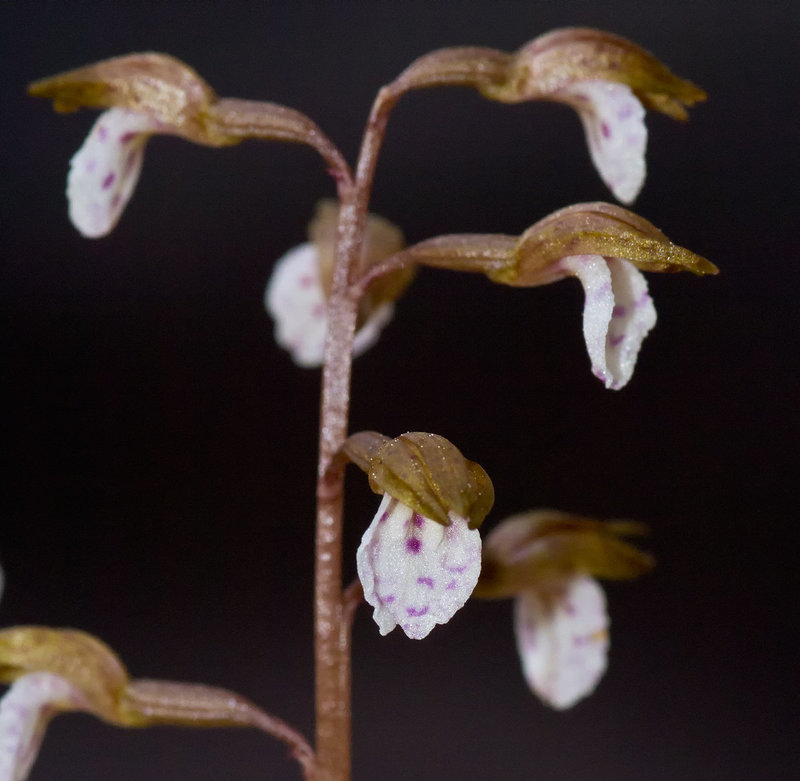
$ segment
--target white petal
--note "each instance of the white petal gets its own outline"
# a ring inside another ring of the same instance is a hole
[[[327,323],[327,306],[320,279],[318,253],[314,243],[304,243],[289,251],[277,261],[265,292],[265,307],[275,321],[275,338],[278,344],[289,352],[297,365],[309,368],[321,366],[323,362]],[[383,327],[391,320],[394,310],[393,304],[386,303],[377,307],[355,335],[353,355],[360,355],[376,342]]]
[[[36,758],[48,722],[58,711],[84,708],[86,704],[80,692],[64,679],[51,673],[39,672],[26,675],[15,681],[0,702],[0,781],[23,781],[27,776]]]
[[[399,624],[409,638],[418,639],[425,637],[436,624],[446,623],[470,596],[478,580],[481,562],[481,539],[477,529],[469,529],[466,519],[453,516],[451,525],[445,526],[423,516],[388,495],[384,495],[376,516],[362,538],[357,554],[357,567],[366,601],[374,607],[373,617],[384,636]]]
[[[522,592],[515,601],[515,631],[524,674],[531,689],[547,704],[558,709],[567,709],[593,691],[607,666],[608,636],[609,622],[604,594],[598,583],[588,576],[579,576],[546,589]]]
[[[608,331],[606,353],[607,370],[610,380],[610,387],[616,389],[623,387],[631,378],[639,351],[643,340],[656,323],[656,312],[652,299],[649,294],[645,276],[629,261],[617,258],[608,258],[607,261],[610,272],[614,297],[614,307]]]
[[[585,291],[583,325],[584,337],[594,373],[610,389],[619,389],[625,386],[631,378],[642,341],[655,324],[656,314],[644,275],[631,263],[623,259],[609,258],[593,255],[575,255],[560,260],[561,268],[578,277]]]
[[[280,346],[289,351],[296,364],[305,367],[313,367],[322,365],[327,324],[326,305],[319,275],[318,253],[313,243],[304,243],[292,249],[277,261],[265,293],[265,307],[275,321],[275,339]]]
[[[635,200],[643,184],[646,172],[645,153],[647,142],[647,131],[644,122],[645,111],[641,103],[628,86],[621,83],[593,80],[575,82],[559,92],[577,109],[583,123],[592,160],[599,174],[618,200],[627,204]]]
[[[385,302],[378,306],[372,311],[367,319],[356,333],[354,339],[353,352],[354,356],[359,356],[375,344],[377,341],[383,328],[390,322],[394,314],[394,304],[391,302]]]
[[[81,234],[89,238],[98,238],[106,235],[113,229],[132,194],[140,173],[146,143],[152,133],[159,129],[158,123],[145,115],[119,108],[112,108],[100,115],[83,145],[72,158],[67,187],[70,219]]]

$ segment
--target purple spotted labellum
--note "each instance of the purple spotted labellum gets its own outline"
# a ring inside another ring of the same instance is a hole
[[[545,703],[557,709],[565,709],[592,693],[606,669],[609,643],[608,627],[609,623],[604,592],[596,580],[588,576],[577,576],[542,585],[539,589],[528,589],[518,593],[514,608],[514,629],[524,676],[530,687]]]
[[[308,242],[297,246],[290,250],[277,261],[264,295],[264,306],[275,321],[275,338],[278,344],[289,352],[294,362],[301,367],[310,368],[322,366],[327,328],[327,301],[322,283],[319,251],[315,244]],[[392,318],[394,311],[394,303],[386,301],[376,307],[357,331],[354,342],[353,355],[359,355],[375,344],[383,328]]]
[[[399,625],[410,639],[425,638],[436,624],[446,623],[468,599],[478,580],[481,564],[481,541],[478,529],[469,529],[468,520],[451,513],[449,526],[427,518],[386,493],[376,515],[363,537],[357,553],[357,567],[366,600],[374,608],[373,617],[383,636]]]
[[[591,255],[568,256],[559,262],[561,267],[578,278],[584,288],[585,296],[583,319],[583,333],[593,372],[608,388],[617,390],[625,386],[631,378],[642,341],[656,323],[656,311],[649,294],[645,277],[632,263],[620,258]]]
[[[324,199],[319,202],[308,230],[310,241],[293,248],[277,261],[264,294],[264,306],[275,322],[275,338],[279,345],[288,351],[296,364],[308,368],[322,366],[328,319],[328,298],[332,285],[339,207],[335,201]],[[382,330],[393,317],[395,300],[402,294],[414,275],[414,267],[401,269],[378,280],[366,290],[359,306],[357,326],[353,349],[354,355],[359,355],[376,343]],[[399,251],[404,246],[404,237],[399,228],[380,216],[368,214],[366,234],[357,268],[361,274],[374,264]]]
[[[629,205],[636,199],[644,183],[646,172],[645,154],[647,143],[647,130],[644,120],[646,111],[629,86],[616,82],[597,80],[577,81],[562,89],[558,97],[575,108],[583,125],[592,161],[598,173],[617,199]]]
[[[70,219],[78,231],[87,238],[98,238],[107,235],[116,225],[136,186],[141,170],[146,144],[152,134],[159,130],[160,123],[147,115],[121,108],[113,108],[103,112],[96,121],[85,142],[71,160],[67,189]]]

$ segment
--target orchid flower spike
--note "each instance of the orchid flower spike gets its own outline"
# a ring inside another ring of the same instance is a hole
[[[275,321],[275,338],[278,344],[288,351],[297,365],[309,368],[322,366],[327,328],[327,300],[332,286],[335,238],[339,209],[335,201],[323,200],[318,205],[316,214],[309,227],[310,241],[290,250],[277,261],[264,293],[264,306]],[[359,355],[376,343],[381,331],[393,316],[395,300],[410,282],[414,272],[413,268],[407,268],[381,278],[370,287],[361,301],[353,354]],[[402,249],[404,242],[402,232],[390,222],[376,215],[369,215],[363,251],[356,273],[363,274],[374,264]]]
[[[686,120],[687,108],[706,98],[703,89],[675,76],[658,60],[639,46],[611,33],[585,28],[565,28],[543,35],[526,44],[513,54],[487,48],[465,47],[442,49],[423,56],[409,66],[390,87],[397,96],[410,89],[446,85],[474,86],[487,98],[507,103],[516,103],[533,100],[548,100],[564,103],[576,110],[583,124],[592,160],[602,179],[620,201],[630,203],[636,198],[644,182],[647,132],[644,122],[645,108],[655,109],[676,119]]]
[[[217,147],[235,144],[247,138],[288,141],[309,144],[317,150],[340,179],[346,181],[350,178],[349,168],[338,151],[316,125],[301,113],[277,104],[218,97],[210,86],[189,66],[168,55],[156,53],[138,53],[111,59],[41,80],[29,86],[30,95],[53,99],[56,110],[66,112],[85,106],[107,109],[97,120],[82,147],[71,160],[67,191],[70,218],[77,229],[88,238],[104,237],[114,228],[133,192],[141,170],[146,143],[153,134],[175,135],[198,144]]]
[[[480,582],[475,591],[476,596],[487,598],[515,598],[514,629],[524,676],[530,688],[547,704],[556,709],[569,708],[594,690],[606,669],[609,644],[609,623],[604,592],[594,576],[616,579],[634,578],[652,568],[653,559],[622,540],[620,536],[644,533],[640,525],[624,521],[604,523],[555,511],[538,511],[515,516],[505,520],[488,535],[484,548],[484,564]]]
[[[383,495],[374,519],[365,532],[357,552],[357,568],[366,601],[374,608],[373,617],[383,636],[399,625],[410,639],[425,638],[436,624],[447,623],[468,599],[479,577],[481,562],[481,540],[478,527],[493,504],[493,489],[490,479],[479,465],[466,460],[452,444],[437,435],[413,432],[392,440],[373,432],[364,432],[349,437],[343,451],[368,474],[372,490]]]

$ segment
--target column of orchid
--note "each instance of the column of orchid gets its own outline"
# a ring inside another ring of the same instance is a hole
[[[119,219],[140,175],[146,142],[153,134],[169,134],[214,147],[249,139],[307,143],[320,153],[337,183],[337,201],[323,201],[310,227],[309,242],[290,251],[276,265],[264,299],[276,322],[276,338],[300,367],[322,366],[315,591],[316,735],[314,746],[286,723],[231,692],[197,684],[131,679],[116,655],[99,640],[74,630],[16,627],[0,631],[0,680],[12,685],[0,703],[0,781],[26,779],[50,716],[61,710],[84,710],[120,727],[159,724],[257,727],[285,742],[308,780],[343,781],[350,776],[350,625],[361,599],[370,604],[381,635],[399,626],[409,638],[420,639],[453,616],[471,596],[515,599],[515,631],[525,677],[533,691],[554,708],[568,708],[594,689],[607,664],[608,622],[603,592],[595,578],[633,578],[651,568],[652,560],[623,539],[643,531],[635,522],[603,522],[553,511],[530,512],[502,521],[482,543],[479,528],[495,500],[492,484],[484,470],[441,436],[417,431],[391,437],[375,432],[348,433],[351,358],[374,344],[419,265],[481,273],[500,284],[533,287],[575,275],[586,291],[583,330],[593,372],[610,388],[621,388],[630,380],[641,343],[657,319],[642,271],[717,272],[710,262],[674,244],[649,222],[621,207],[601,202],[573,205],[541,219],[520,236],[469,234],[439,236],[404,249],[401,230],[368,212],[369,195],[390,112],[407,90],[450,85],[472,87],[489,99],[512,103],[537,99],[564,102],[579,112],[595,167],[616,197],[628,204],[644,182],[645,107],[680,119],[704,93],[627,40],[594,30],[566,29],[537,38],[513,54],[475,47],[445,49],[423,56],[377,94],[354,172],[322,130],[301,113],[272,103],[221,98],[188,66],[163,54],[136,54],[105,61],[32,84],[30,93],[52,99],[59,112],[86,106],[105,109],[71,163],[67,190],[71,220],[83,235],[95,238],[107,234]],[[341,581],[344,468],[349,462],[364,470],[381,503],[356,552],[359,581],[344,589]]]

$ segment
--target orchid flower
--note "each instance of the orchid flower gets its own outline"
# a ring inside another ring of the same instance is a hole
[[[717,274],[719,269],[707,260],[673,243],[650,222],[620,206],[599,202],[573,205],[554,212],[533,225],[519,237],[496,234],[458,234],[439,236],[409,247],[391,258],[376,272],[388,273],[412,264],[482,273],[495,282],[517,287],[534,287],[556,282],[569,276],[577,276],[584,289],[583,332],[593,372],[610,389],[621,389],[631,378],[642,341],[656,323],[656,313],[643,272],[673,272],[686,270],[698,275]]]
[[[314,244],[308,242],[297,246],[290,250],[277,261],[264,295],[265,308],[275,321],[275,341],[289,352],[296,365],[309,368],[322,366],[327,326],[327,306],[320,275],[319,253]],[[356,333],[353,349],[353,355],[360,355],[376,343],[383,328],[393,318],[394,308],[392,302],[385,302],[376,308]]]
[[[458,449],[441,436],[419,432],[410,432],[392,440],[374,432],[361,432],[348,438],[343,448],[345,455],[369,475],[370,488],[383,496],[377,513],[364,534],[357,552],[357,569],[366,601],[374,608],[373,617],[383,636],[399,625],[410,639],[424,639],[436,624],[446,623],[464,605],[477,583],[481,567],[481,540],[478,528],[493,504],[494,494],[490,478],[479,465],[465,459]]]
[[[327,298],[331,288],[334,262],[334,251],[339,208],[332,200],[322,200],[317,206],[316,213],[309,226],[309,241],[291,249],[277,261],[265,290],[264,299],[265,308],[275,321],[275,338],[278,344],[288,351],[297,365],[310,368],[322,366],[327,326]],[[395,300],[410,282],[414,272],[413,268],[406,268],[379,280],[367,290],[361,302],[353,351],[358,356],[375,344],[383,328],[393,317]],[[402,249],[404,242],[402,231],[380,216],[369,214],[359,270],[365,269]]]
[[[651,54],[626,39],[603,31],[581,28],[565,28],[537,37],[512,54],[487,48],[459,47],[439,50],[423,56],[409,66],[390,87],[398,94],[407,90],[449,84],[475,87],[487,98],[507,103],[546,100],[564,103],[576,110],[583,124],[592,161],[601,177],[617,199],[627,204],[635,200],[644,182],[646,171],[645,158],[647,131],[644,122],[646,107],[680,120],[688,119],[687,108],[706,98],[703,89],[675,76]]]
[[[38,81],[29,86],[30,95],[52,99],[57,110],[67,112],[80,107],[105,108],[84,143],[72,159],[67,188],[70,218],[78,231],[90,239],[105,236],[114,228],[134,190],[141,170],[146,143],[153,134],[173,135],[198,144],[217,147],[236,144],[245,139],[278,140],[311,145],[323,157],[332,173],[345,182],[350,177],[349,168],[337,149],[314,123],[300,112],[277,104],[218,97],[212,88],[188,65],[168,55],[157,53],[138,53],[110,59]]]
[[[603,589],[595,578],[628,579],[636,577],[653,567],[653,559],[619,537],[643,533],[643,527],[630,521],[602,522],[554,511],[544,510],[514,516],[500,523],[485,540],[483,570],[475,595],[485,598],[514,598],[514,629],[524,676],[530,688],[547,704],[556,709],[568,708],[594,691],[607,666],[609,621]]]
[[[309,774],[313,761],[313,752],[304,738],[279,719],[266,713],[234,692],[200,684],[130,678],[118,657],[101,641],[83,632],[35,627],[14,627],[0,631],[0,682],[11,685],[0,701],[0,781],[25,781],[35,761],[49,721],[60,712],[74,711],[87,712],[115,726],[136,728],[159,724],[199,727],[252,727],[262,730],[287,743],[295,757]]]

